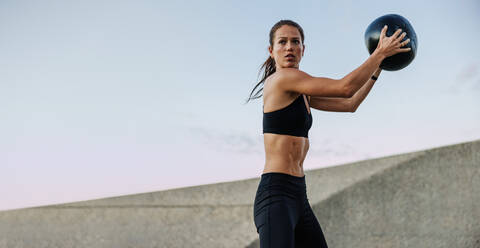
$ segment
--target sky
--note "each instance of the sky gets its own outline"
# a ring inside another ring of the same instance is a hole
[[[5,210],[87,200],[259,177],[262,173],[265,160],[262,129],[262,98],[244,104],[257,81],[260,67],[268,57],[268,33],[273,24],[282,19],[290,19],[300,24],[305,32],[305,53],[299,68],[312,76],[341,78],[360,66],[369,56],[364,41],[364,32],[372,21],[385,14],[398,14],[408,19],[416,31],[418,46],[416,58],[408,67],[395,72],[384,71],[366,99],[355,113],[326,112],[312,109],[313,125],[309,133],[310,149],[304,162],[304,169],[309,170],[476,140],[480,138],[480,28],[480,2],[476,0],[442,1],[338,1],[94,1],[19,1],[1,0],[0,8],[0,210]]]

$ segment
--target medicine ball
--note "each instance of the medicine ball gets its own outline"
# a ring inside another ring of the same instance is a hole
[[[386,58],[382,62],[380,66],[381,69],[389,71],[394,71],[402,69],[409,65],[415,57],[418,43],[415,31],[407,19],[397,14],[388,14],[375,19],[367,28],[364,35],[366,47],[371,55],[377,47],[382,29],[386,24],[388,27],[386,35],[388,37],[394,34],[397,29],[402,29],[402,32],[406,32],[406,35],[402,41],[410,38],[410,42],[402,48],[411,48],[411,50],[407,52],[401,52]]]

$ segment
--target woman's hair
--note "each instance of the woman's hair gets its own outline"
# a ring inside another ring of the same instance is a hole
[[[263,76],[262,78],[253,89],[251,93],[250,92],[250,96],[247,100],[246,103],[252,99],[256,99],[259,98],[264,94],[260,95],[259,94],[263,89],[263,87],[257,91],[253,97],[252,98],[252,93],[262,84],[263,84],[267,77],[274,73],[276,70],[275,64],[275,60],[271,57],[269,55],[268,59],[263,63],[264,64],[260,67],[259,76],[262,71],[263,68],[264,70]],[[303,30],[300,25],[293,21],[289,20],[281,20],[275,24],[271,29],[269,35],[269,43],[273,50],[273,42],[275,33],[278,29],[284,25],[288,25],[297,28],[300,33],[302,42],[303,45],[304,41],[304,34]]]

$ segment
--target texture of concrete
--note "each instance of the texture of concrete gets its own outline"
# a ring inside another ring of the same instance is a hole
[[[480,248],[480,141],[466,143],[417,152],[369,160],[306,172],[307,192],[309,200],[322,227],[329,247],[459,247]],[[258,238],[253,221],[253,202],[259,178],[245,180],[116,197],[64,204],[4,211],[0,212],[0,248],[25,247],[221,247],[258,247]]]

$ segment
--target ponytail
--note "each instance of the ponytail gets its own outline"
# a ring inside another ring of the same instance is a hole
[[[250,100],[259,98],[264,95],[259,95],[262,90],[263,92],[263,87],[257,91],[253,97],[252,96],[252,95],[256,88],[258,88],[261,84],[263,85],[266,79],[276,71],[275,62],[275,61],[270,55],[268,58],[263,64],[260,68],[259,75],[261,74],[262,70],[264,71],[262,79],[259,81],[250,94],[250,96],[245,103],[248,103]]]

